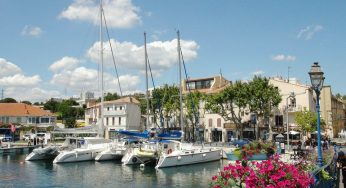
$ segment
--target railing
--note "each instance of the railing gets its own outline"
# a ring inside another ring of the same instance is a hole
[[[339,184],[339,179],[340,177],[338,172],[337,163],[338,155],[339,147],[338,149],[335,145],[334,148],[334,154],[332,159],[325,165],[315,170],[311,173],[314,176],[315,182],[309,187],[314,188],[327,188],[340,187]],[[323,178],[323,173],[324,173],[327,172],[331,178],[329,179]]]

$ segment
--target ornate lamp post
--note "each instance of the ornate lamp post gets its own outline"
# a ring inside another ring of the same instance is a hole
[[[318,62],[315,62],[311,67],[311,69],[309,73],[312,86],[312,89],[315,91],[316,95],[316,100],[317,122],[317,132],[318,152],[318,156],[317,161],[319,166],[322,167],[323,165],[322,156],[321,143],[321,139],[320,120],[320,106],[319,101],[320,91],[322,90],[323,84],[325,77],[323,76],[324,74],[321,69],[321,68],[318,64]]]
[[[287,133],[287,151],[291,150],[290,149],[289,138],[289,108],[288,101],[289,99],[294,100],[295,100],[295,93],[293,92],[291,92],[289,96],[286,99],[286,110],[287,118],[286,116],[287,120],[286,119],[287,123],[286,121]],[[292,107],[293,109],[293,106]]]

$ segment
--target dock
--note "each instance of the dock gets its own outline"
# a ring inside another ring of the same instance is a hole
[[[0,148],[0,154],[17,153],[27,152],[31,152],[32,150],[41,146],[42,145],[35,145],[29,146],[18,144],[12,144],[14,143],[8,144],[10,143],[4,144],[4,142]]]

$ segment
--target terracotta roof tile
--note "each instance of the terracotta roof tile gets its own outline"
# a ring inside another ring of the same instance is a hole
[[[29,105],[22,103],[0,103],[0,116],[53,116],[53,114],[51,112],[47,111],[44,110],[34,106]]]

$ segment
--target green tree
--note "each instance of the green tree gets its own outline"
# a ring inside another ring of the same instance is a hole
[[[121,97],[116,93],[112,93],[108,92],[104,97],[104,101],[110,101],[119,99]]]
[[[278,89],[269,83],[269,79],[256,76],[250,82],[246,83],[247,82],[236,81],[234,85],[227,88],[219,93],[208,96],[206,102],[205,108],[210,111],[218,114],[222,116],[225,121],[230,121],[234,122],[236,126],[236,130],[239,134],[237,135],[243,136],[243,125],[242,120],[243,118],[242,113],[248,110],[251,112],[256,114],[258,118],[263,120],[265,117],[269,126],[269,120],[270,114],[272,107],[278,106],[281,101],[281,97]],[[271,127],[269,127],[270,133],[271,131]]]
[[[248,106],[250,99],[250,95],[249,91],[248,83],[244,83],[240,81],[236,81],[234,85],[228,87],[224,90],[219,93],[213,94],[206,97],[205,109],[211,112],[219,114],[225,121],[230,121],[234,122],[236,126],[236,130],[238,134],[242,139],[243,135],[243,131],[242,114]]]
[[[184,96],[184,105],[186,109],[187,113],[186,112],[186,117],[188,121],[186,121],[186,125],[192,130],[191,135],[195,140],[195,134],[194,132],[197,125],[198,127],[199,121],[199,117],[200,103],[204,98],[204,94],[203,94],[199,92],[190,92]]]
[[[0,103],[16,103],[18,102],[14,99],[12,98],[5,98],[1,100],[0,99]]]
[[[44,110],[49,110],[53,113],[57,112],[58,110],[59,103],[53,99],[52,98],[44,104]]]
[[[29,101],[23,101],[20,103],[28,104],[26,105],[31,105],[33,104]]]
[[[179,91],[178,87],[174,86],[169,86],[167,84],[160,88],[156,88],[152,93],[152,98],[150,103],[151,107],[152,110],[159,113],[159,116],[161,112],[164,119],[166,119],[167,125],[166,127],[168,127],[168,123],[171,118],[173,117],[177,117],[177,119],[181,119],[178,116],[180,107],[179,96]]]
[[[278,106],[282,99],[278,88],[270,84],[268,79],[264,77],[259,76],[255,76],[252,81],[250,81],[248,85],[249,101],[249,106],[250,112],[256,113],[257,117],[259,120],[263,120],[263,123],[268,125],[269,131],[269,140],[272,140],[272,128],[270,123],[269,122],[272,108],[274,107],[278,107]],[[258,130],[257,133],[256,138],[259,138]]]
[[[305,107],[304,110],[295,113],[295,122],[297,123],[299,131],[300,131],[304,134],[302,135],[307,135],[307,133],[312,133],[316,131],[317,129],[317,115],[315,112],[307,111]],[[326,123],[325,122],[322,118],[320,124],[322,130],[326,129],[325,128]]]
[[[310,133],[316,131],[316,126],[317,118],[316,113],[309,111],[306,110],[306,108],[302,111],[296,112],[295,115],[295,122],[297,123],[299,130],[304,134],[302,135],[307,135],[307,133]]]

